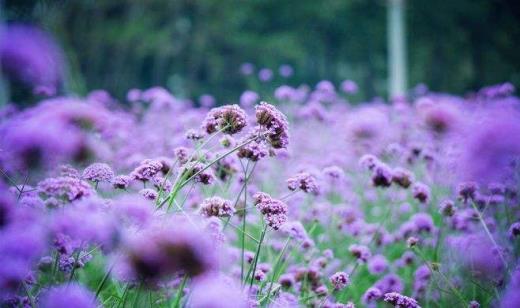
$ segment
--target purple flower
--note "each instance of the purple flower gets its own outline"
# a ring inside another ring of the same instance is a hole
[[[254,195],[253,197],[255,201],[254,204],[260,211],[264,217],[265,222],[271,227],[277,231],[287,220],[287,205],[281,201],[276,199],[271,198],[271,196],[265,193],[259,192]]]
[[[423,183],[419,182],[416,182],[412,187],[412,191],[413,197],[422,203],[428,203],[430,199],[431,195],[429,187]]]
[[[214,97],[208,94],[203,94],[205,95],[201,95],[199,99],[199,104],[203,107],[209,108],[213,107],[216,103],[216,101]]]
[[[343,272],[337,272],[331,276],[329,280],[336,290],[340,290],[345,288],[350,282],[349,276],[347,273]]]
[[[148,200],[153,201],[157,200],[158,196],[158,192],[152,189],[146,188],[145,189],[141,189],[139,192],[139,194],[143,196],[144,198]]]
[[[120,176],[115,176],[112,181],[112,184],[114,188],[119,189],[127,189],[130,184],[132,180],[132,178],[131,176],[123,175],[118,175]]]
[[[376,287],[369,287],[371,288],[367,289],[363,295],[363,303],[367,305],[373,302],[374,302],[380,298],[381,298],[382,294],[381,290]]]
[[[159,161],[150,159],[146,159],[141,162],[130,174],[131,178],[133,179],[143,181],[143,182],[151,180],[154,177],[162,170],[162,163]]]
[[[204,120],[202,128],[206,133],[211,134],[216,132],[220,130],[224,133],[229,134],[235,134],[241,131],[247,124],[247,116],[244,110],[237,105],[228,105],[220,107],[211,109]]]
[[[420,308],[420,307],[416,300],[412,298],[402,295],[396,292],[392,292],[384,294],[384,301],[389,303],[393,305],[398,308]]]
[[[267,138],[272,147],[276,149],[285,148],[288,146],[288,140],[289,136],[288,129],[288,123],[285,115],[278,110],[272,105],[265,102],[261,102],[258,106],[255,107],[255,113],[257,122],[261,127],[265,127],[268,131]]]
[[[520,234],[520,222],[516,222],[512,224],[511,225],[508,232],[511,238],[515,238],[519,236]]]
[[[263,82],[266,82],[272,79],[273,77],[273,72],[271,69],[267,68],[263,68],[259,70],[258,75],[259,80]]]
[[[39,301],[39,306],[43,308],[65,308],[69,307],[86,308],[96,308],[99,304],[93,293],[81,285],[73,283],[74,284],[64,284],[50,289],[42,295]]]
[[[520,116],[517,111],[503,108],[506,110],[489,110],[486,118],[476,123],[468,129],[468,133],[464,136],[463,143],[461,147],[462,151],[459,161],[457,162],[460,167],[460,175],[464,180],[475,181],[482,183],[499,182],[513,179],[515,170],[514,166],[514,162],[520,155],[520,139],[515,137],[520,135],[520,123],[518,120]]]
[[[113,179],[114,175],[114,173],[110,166],[104,163],[94,163],[86,168],[83,172],[83,178],[94,182],[109,182]]]
[[[358,86],[354,81],[350,80],[344,80],[341,84],[340,86],[342,91],[346,93],[347,94],[353,94],[357,93],[358,89]]]
[[[392,182],[393,182],[404,188],[406,188],[410,187],[410,186],[414,180],[413,174],[409,171],[405,169],[401,168],[394,168],[392,172]]]
[[[179,273],[184,273],[190,276],[197,276],[215,269],[216,263],[215,247],[211,243],[210,237],[197,227],[183,220],[171,218],[174,221],[169,221],[168,223],[156,224],[132,234],[123,245],[124,261],[129,276],[135,279],[143,279],[148,282],[152,283]]]
[[[48,89],[50,94],[56,93],[63,74],[63,57],[62,52],[52,38],[46,33],[36,28],[29,26],[16,24],[4,28],[0,34],[0,61],[2,69],[7,76],[16,80],[24,83],[34,88],[41,87]]]
[[[238,150],[237,155],[240,158],[244,158],[250,160],[254,162],[258,161],[263,158],[269,155],[269,149],[262,143],[255,141],[252,142],[242,147]]]
[[[474,200],[477,195],[478,189],[478,184],[475,182],[462,182],[457,185],[456,194],[457,192],[458,197],[466,203],[469,200]]]
[[[386,275],[375,283],[374,286],[376,287],[384,293],[393,292],[401,292],[404,290],[404,286],[402,281],[398,275],[391,273]]]
[[[361,245],[354,244],[349,246],[349,252],[360,261],[367,262],[370,257],[371,257],[371,253],[368,247]]]
[[[246,76],[251,75],[254,73],[254,69],[255,69],[253,64],[249,63],[243,63],[240,68],[240,72],[244,75]]]
[[[236,211],[231,202],[231,201],[223,199],[219,197],[212,197],[204,200],[201,204],[201,209],[200,207],[201,214],[207,217],[213,217],[211,216],[220,217],[228,217],[233,215]]]
[[[119,197],[114,200],[111,206],[115,214],[122,222],[130,224],[141,225],[147,224],[152,219],[153,213],[153,207],[151,207],[149,202],[142,196],[138,195],[127,194]]]
[[[386,258],[382,255],[378,254],[380,255],[375,255],[373,256],[369,259],[367,264],[368,270],[371,274],[380,274],[384,272],[388,269],[388,262]]]
[[[202,163],[198,162],[192,162],[194,163],[189,164],[184,167],[182,172],[185,179],[187,180],[192,178],[197,182],[199,182],[205,185],[209,185],[210,184],[214,181],[214,176],[210,169],[206,169],[205,171],[201,171],[206,167]]]
[[[416,213],[409,219],[415,224],[417,232],[422,232],[422,231],[430,233],[435,229],[432,217],[429,214],[425,213]]]
[[[293,68],[289,65],[288,64],[284,64],[279,67],[279,73],[281,77],[287,78],[292,76],[294,72]]]
[[[60,177],[56,178],[49,178],[42,181],[38,183],[37,188],[39,192],[48,198],[54,198],[68,202],[81,199],[81,198],[90,196],[94,193],[90,185],[86,182],[82,180],[77,178],[65,177]]]
[[[252,106],[256,104],[256,102],[260,99],[259,95],[255,92],[250,90],[247,90],[243,92],[240,97],[240,105],[244,108],[252,107]]]
[[[392,171],[387,165],[382,163],[377,163],[372,170],[372,184],[376,187],[388,187],[391,185],[393,177]]]
[[[439,205],[439,211],[443,216],[450,217],[454,215],[455,213],[455,206],[453,201],[451,200],[443,200]]]
[[[381,163],[377,157],[371,154],[364,154],[359,160],[359,165],[363,168],[367,170],[373,170],[376,166],[381,164]]]
[[[310,174],[306,172],[301,172],[287,180],[288,189],[292,191],[299,189],[307,193],[311,193],[315,195],[318,195],[320,191],[320,187],[317,183],[316,178]]]
[[[191,292],[190,299],[188,306],[192,307],[221,308],[226,308],[230,306],[230,303],[233,307],[244,308],[248,307],[246,294],[243,293],[239,285],[229,278],[227,277],[212,275],[199,278],[194,281],[193,288]]]
[[[473,276],[483,280],[496,279],[501,279],[503,272],[503,264],[500,255],[505,255],[501,247],[497,247],[490,241],[488,237],[482,234],[465,234],[467,235],[456,236],[452,236],[447,239],[447,247],[452,250],[455,256],[460,263],[461,267],[467,269]]]

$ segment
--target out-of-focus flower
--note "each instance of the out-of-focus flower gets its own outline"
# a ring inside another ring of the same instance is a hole
[[[382,293],[381,290],[376,287],[369,287],[371,288],[367,289],[363,295],[363,303],[367,305],[368,305],[376,301],[382,297]]]
[[[39,192],[48,198],[54,198],[68,202],[78,200],[84,197],[92,196],[93,192],[91,187],[87,182],[77,178],[67,177],[58,177],[56,178],[49,178],[42,181],[38,183],[37,188]]]
[[[320,189],[315,177],[310,174],[306,172],[300,172],[286,181],[288,186],[289,190],[294,191],[300,189],[307,193],[311,193],[315,195],[319,195]]]
[[[265,82],[270,81],[273,77],[273,72],[271,69],[267,68],[261,68],[258,73],[258,77],[260,81]]]
[[[109,182],[113,179],[114,175],[114,173],[112,169],[108,164],[102,163],[95,163],[91,165],[90,165],[84,170],[83,174],[83,178],[94,182]]]
[[[279,71],[280,76],[287,78],[292,76],[294,72],[293,68],[289,65],[288,64],[284,64],[280,66],[278,71]]]
[[[251,63],[243,63],[240,67],[240,72],[244,75],[246,76],[251,75],[254,73],[254,69],[255,69],[254,65]]]
[[[412,187],[412,191],[413,197],[422,203],[428,203],[431,197],[431,195],[430,188],[426,185],[425,184],[420,182],[416,182]]]
[[[132,279],[143,279],[148,282],[152,283],[179,273],[184,273],[190,276],[197,276],[215,269],[217,260],[215,254],[215,249],[211,243],[209,236],[193,225],[180,219],[175,219],[167,224],[155,224],[128,236],[122,247],[123,257],[121,265],[125,271],[125,275]]]
[[[373,255],[368,261],[367,266],[370,273],[375,275],[376,274],[380,274],[386,271],[388,267],[388,260],[382,255]]]
[[[65,284],[51,288],[42,295],[39,302],[40,307],[45,308],[65,308],[69,307],[88,308],[95,308],[99,304],[93,293],[82,285],[73,283],[75,284]]]
[[[353,81],[351,80],[344,80],[341,84],[340,88],[341,88],[342,91],[348,94],[353,94],[357,93],[358,89],[358,85]]]
[[[200,210],[203,215],[207,217],[213,217],[211,216],[220,217],[228,217],[234,214],[236,210],[235,209],[232,204],[231,201],[223,199],[219,197],[212,197],[204,200],[201,204]]]
[[[350,282],[349,276],[347,273],[343,272],[337,272],[331,276],[330,279],[331,284],[333,285],[336,290],[340,290],[345,288]]]
[[[384,301],[389,303],[393,305],[398,308],[420,308],[420,307],[416,300],[412,298],[402,295],[396,292],[391,292],[384,294]]]
[[[414,178],[413,174],[409,171],[405,169],[401,168],[394,168],[392,171],[392,182],[393,182],[404,188],[406,188],[410,187],[410,186],[414,180]]]
[[[190,300],[188,305],[189,307],[214,308],[226,308],[232,305],[233,307],[242,308],[248,307],[247,302],[247,296],[242,291],[239,285],[229,278],[224,276],[209,275],[196,279],[194,282],[193,288],[191,291]]]
[[[243,92],[240,97],[240,106],[242,106],[244,108],[248,108],[254,106],[259,99],[260,99],[259,95],[255,92],[250,90],[247,90]]]
[[[32,87],[34,90],[43,88],[48,95],[54,95],[57,91],[63,76],[63,66],[64,64],[62,52],[51,36],[41,30],[31,26],[18,24],[14,24],[6,27],[0,30],[0,65],[3,71],[7,76]]]
[[[215,106],[216,102],[215,98],[212,95],[206,94],[199,96],[199,103],[202,107],[209,108]]]
[[[150,180],[156,176],[160,172],[162,168],[162,163],[159,161],[151,159],[146,159],[141,162],[130,174],[131,178],[137,180],[145,182]]]
[[[515,110],[504,108],[504,110],[491,110],[487,112],[485,118],[472,125],[468,129],[468,133],[464,135],[461,154],[458,162],[460,177],[465,180],[474,181],[481,183],[502,182],[512,180],[515,172],[515,162],[520,156],[520,139],[515,137],[520,135],[520,114]]]

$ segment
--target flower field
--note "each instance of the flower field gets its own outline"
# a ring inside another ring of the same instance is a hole
[[[274,92],[261,94],[249,90],[236,97],[237,104],[214,106],[214,99],[207,94],[199,103],[179,98],[161,87],[129,90],[126,101],[119,103],[104,90],[95,90],[85,97],[58,97],[45,99],[24,110],[8,104],[0,114],[0,161],[3,183],[0,188],[0,299],[5,307],[441,307],[520,307],[520,270],[517,266],[520,233],[517,159],[520,154],[519,101],[511,84],[494,85],[464,98],[418,90],[407,98],[356,105],[349,101],[357,86],[352,80],[336,85],[324,80],[313,87],[279,86]]]

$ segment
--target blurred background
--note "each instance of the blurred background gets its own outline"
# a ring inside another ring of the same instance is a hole
[[[294,86],[304,83],[312,85],[325,78],[337,84],[344,79],[354,80],[359,85],[358,100],[389,96],[389,19],[391,0],[305,0],[291,1],[269,0],[152,0],[104,0],[48,1],[12,0],[2,2],[2,17],[6,23],[27,23],[35,25],[52,34],[64,51],[66,60],[66,86],[69,91],[84,94],[93,89],[107,89],[114,97],[123,98],[129,88],[145,88],[157,85],[164,86],[180,97],[194,98],[207,93],[214,95],[220,103],[234,101],[246,88],[275,87],[285,83]],[[422,83],[435,91],[465,94],[485,85],[508,81],[520,86],[520,0],[463,0],[449,1],[409,0],[399,2],[404,27],[401,57],[407,60],[400,65],[404,68],[405,87],[410,88]],[[263,74],[274,73],[269,85],[260,83],[257,73],[264,68]],[[241,69],[253,69],[254,74],[244,77]]]

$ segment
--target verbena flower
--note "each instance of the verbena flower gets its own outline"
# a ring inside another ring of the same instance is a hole
[[[231,305],[238,308],[244,308],[248,307],[246,295],[242,291],[239,284],[235,282],[228,277],[213,275],[208,275],[195,280],[191,292],[188,306],[193,307],[203,307],[226,308]]]
[[[261,102],[260,104],[255,107],[255,112],[257,123],[262,127],[264,127],[268,130],[267,139],[272,147],[276,149],[285,148],[288,146],[289,133],[288,130],[288,123],[285,115],[278,110],[272,105],[265,102]]]
[[[128,188],[128,187],[132,181],[132,177],[131,176],[123,175],[118,175],[120,176],[115,176],[112,181],[112,186],[117,189],[124,189]]]
[[[269,195],[260,191],[253,196],[255,202],[255,206],[259,209],[263,216],[266,223],[271,227],[276,230],[280,229],[280,228],[287,220],[287,205],[281,201],[273,198]]]
[[[43,308],[63,308],[67,307],[90,308],[98,307],[99,303],[92,292],[81,285],[75,283],[56,286],[43,293],[39,301],[39,306]]]
[[[130,235],[122,246],[123,258],[122,265],[126,270],[128,276],[134,279],[142,279],[149,283],[153,283],[179,273],[184,273],[190,276],[197,276],[208,272],[215,269],[217,265],[216,262],[215,250],[208,236],[196,227],[185,221],[179,219],[175,219],[167,224],[154,224],[137,233]]]
[[[231,202],[231,201],[223,199],[219,197],[212,197],[204,200],[201,204],[200,210],[201,214],[207,217],[228,217],[233,215],[236,211]]]
[[[81,179],[68,177],[59,177],[57,178],[49,178],[42,181],[38,183],[37,188],[39,192],[43,195],[48,198],[52,197],[62,201],[69,202],[93,195],[93,190],[89,184]]]
[[[94,182],[109,182],[113,179],[114,175],[114,173],[112,169],[108,164],[102,163],[96,163],[89,165],[83,172],[83,178]]]
[[[230,134],[235,134],[241,131],[247,124],[247,116],[244,110],[243,110],[237,105],[228,105],[212,109],[210,111],[204,120],[202,128],[206,133],[211,134],[217,131],[222,130],[223,133]]]
[[[146,159],[141,162],[130,174],[131,178],[136,180],[143,181],[143,182],[148,181],[155,177],[162,169],[162,163],[159,161],[150,159]]]
[[[341,290],[345,288],[350,282],[349,276],[347,273],[343,272],[337,272],[331,276],[329,280],[336,290]]]
[[[431,194],[430,189],[426,184],[419,182],[415,182],[412,187],[412,191],[413,197],[422,203],[428,203],[431,197]]]
[[[384,301],[394,305],[394,307],[403,308],[420,308],[420,307],[416,300],[412,298],[402,295],[396,292],[391,292],[384,294]]]
[[[320,189],[315,177],[310,174],[306,172],[301,172],[290,178],[287,181],[288,189],[292,191],[299,189],[307,193],[311,193],[315,195],[319,195]]]

